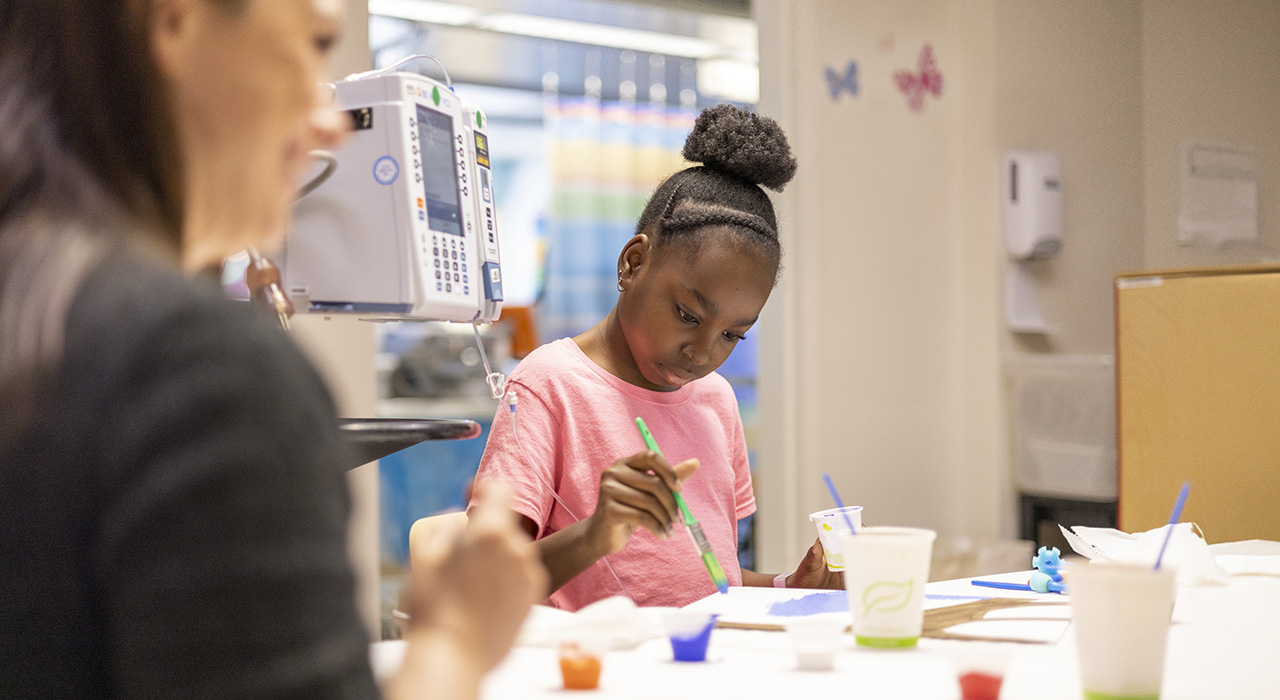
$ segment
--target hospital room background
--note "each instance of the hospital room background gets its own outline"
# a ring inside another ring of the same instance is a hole
[[[742,561],[761,571],[780,571],[813,541],[807,514],[831,506],[820,475],[830,472],[846,501],[864,506],[865,522],[937,529],[934,579],[1027,567],[1033,543],[1060,544],[1057,525],[1135,526],[1117,484],[1117,275],[1153,270],[1213,270],[1280,260],[1280,127],[1280,4],[1269,0],[1074,0],[1058,3],[1012,0],[352,0],[331,73],[337,78],[423,52],[440,58],[459,94],[486,109],[507,293],[502,320],[485,330],[485,349],[505,371],[539,343],[583,331],[613,306],[613,262],[652,186],[680,166],[679,147],[699,109],[727,100],[770,115],[784,126],[800,164],[796,179],[776,198],[785,253],[783,275],[757,327],[721,370],[737,392],[749,443],[759,511],[741,531]],[[486,427],[495,413],[470,329],[461,324],[380,324],[299,314],[293,331],[327,376],[344,416],[468,418]],[[424,443],[350,472],[357,505],[350,536],[367,621],[380,634],[394,633],[388,618],[405,570],[408,527],[418,518],[463,506],[463,491],[483,452],[484,435],[474,440]],[[1060,199],[1061,247],[1051,257],[1014,259],[1003,235],[1009,155],[1016,152],[1055,159]],[[1218,208],[1195,189],[1197,154],[1228,154],[1231,205]],[[1212,504],[1191,499],[1185,519],[1212,523]],[[1253,404],[1253,418],[1280,429],[1280,408]],[[1274,509],[1254,537],[1280,538]],[[405,67],[441,80],[437,66],[420,60]],[[1250,379],[1280,390],[1276,369]]]

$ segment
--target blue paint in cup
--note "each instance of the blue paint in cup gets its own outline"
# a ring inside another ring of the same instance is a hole
[[[700,662],[705,661],[711,633],[715,626],[717,616],[685,613],[674,613],[667,618],[666,622],[675,661],[684,662]]]

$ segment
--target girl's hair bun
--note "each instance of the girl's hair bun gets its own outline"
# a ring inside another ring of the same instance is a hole
[[[730,104],[722,104],[704,110],[697,118],[692,131],[686,140],[682,154],[685,159],[780,192],[794,175],[797,164],[782,128],[773,119],[752,113]]]

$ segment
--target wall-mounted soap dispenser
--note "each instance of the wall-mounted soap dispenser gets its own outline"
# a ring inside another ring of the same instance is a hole
[[[1004,159],[1003,216],[1004,241],[1009,255],[1013,261],[1006,282],[1006,313],[1010,330],[1021,333],[1047,333],[1053,329],[1040,312],[1037,297],[1035,276],[1027,262],[1052,258],[1062,249],[1063,218],[1061,164],[1057,153],[1045,151],[1018,150],[1009,152]]]
[[[1012,151],[1005,158],[1005,179],[1004,230],[1007,249],[1014,260],[1042,259],[1052,257],[1061,249],[1063,229],[1062,222],[1062,193],[1060,161],[1056,153],[1044,151]]]

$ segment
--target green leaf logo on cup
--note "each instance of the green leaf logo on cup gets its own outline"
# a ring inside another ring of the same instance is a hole
[[[880,581],[872,584],[865,589],[862,596],[863,612],[863,618],[868,617],[875,613],[887,613],[902,610],[910,601],[914,586],[914,578],[903,582]]]

